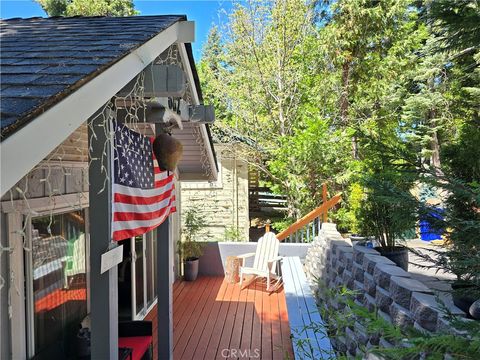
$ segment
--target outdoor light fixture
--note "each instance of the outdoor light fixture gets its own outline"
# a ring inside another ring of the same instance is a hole
[[[213,105],[193,105],[189,107],[189,121],[202,124],[210,124],[214,122],[215,120],[214,108]]]
[[[168,99],[164,98],[159,99],[154,99],[157,101],[149,102],[147,105],[145,116],[146,116],[145,121],[149,123],[156,123],[154,124],[163,123],[174,123],[178,128],[183,129],[182,118],[179,112],[175,110],[169,108],[168,103]]]
[[[178,128],[183,129],[182,122],[193,122],[199,124],[210,124],[214,122],[215,118],[213,105],[191,105],[182,99],[186,91],[186,79],[184,71],[179,67],[175,65],[163,65],[156,64],[147,66],[143,72],[143,95],[146,100],[147,106],[144,117],[141,111],[137,115],[140,121],[151,123],[174,123]],[[127,103],[133,101],[129,97],[140,79],[138,75],[117,93],[117,105],[123,116],[128,117],[128,110],[122,108],[127,106]]]
[[[214,123],[215,119],[214,109],[212,105],[190,105],[182,99],[162,98],[155,98],[148,101],[145,113],[141,112],[141,111],[136,114],[140,122],[155,123],[174,123],[178,128],[183,129],[183,125],[182,122],[190,122],[200,124],[210,124]],[[126,108],[119,108],[117,110],[117,118],[120,119],[124,118],[126,119],[131,116]]]
[[[149,102],[146,115],[147,117],[147,122],[161,122],[163,118],[163,122],[168,122],[172,120],[176,121],[178,126],[182,128],[181,121],[188,121],[200,124],[212,124],[215,120],[214,109],[212,105],[190,105],[182,99],[160,98],[156,98]],[[163,112],[159,111],[163,108]]]

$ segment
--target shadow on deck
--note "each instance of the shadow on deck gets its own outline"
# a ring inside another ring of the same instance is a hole
[[[265,285],[258,281],[241,291],[239,284],[230,284],[224,281],[224,277],[200,277],[194,282],[175,282],[173,291],[174,307],[173,319],[174,323],[174,360],[185,359],[242,359],[250,358],[266,360],[273,359],[293,358],[285,296],[283,288],[273,293],[267,293]]]

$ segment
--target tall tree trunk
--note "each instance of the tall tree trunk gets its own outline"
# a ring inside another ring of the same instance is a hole
[[[348,100],[349,95],[349,91],[350,69],[350,61],[345,61],[342,66],[342,91],[340,97],[340,112],[341,122],[343,126],[348,126],[348,120],[349,98]]]
[[[437,110],[433,109],[429,112],[428,116],[429,120],[429,124],[432,129],[431,152],[432,150],[431,160],[431,164],[434,169],[435,172],[440,174],[441,172],[440,148],[440,144],[439,142],[437,130],[434,128],[434,124],[432,124],[432,120],[436,117],[436,111]]]
[[[433,130],[432,137],[431,146],[432,154],[431,159],[431,163],[434,168],[436,172],[440,171],[441,166],[440,153],[440,146],[438,138],[438,134],[436,130]]]
[[[280,134],[282,137],[286,135],[285,123],[284,108],[283,109],[284,104],[283,102],[284,98],[283,69],[283,65],[281,60],[280,49],[277,45],[277,56],[278,60],[277,64],[278,68],[277,78],[278,94],[278,105],[280,129]]]
[[[340,112],[341,122],[344,127],[347,127],[349,124],[348,118],[349,102],[349,85],[350,79],[351,61],[346,59],[342,66],[342,92],[340,96]],[[358,159],[358,138],[354,135],[351,140],[352,144],[352,155],[353,159]]]
[[[359,159],[358,154],[358,140],[356,135],[353,135],[351,140],[352,142],[352,156],[354,160],[358,160]]]

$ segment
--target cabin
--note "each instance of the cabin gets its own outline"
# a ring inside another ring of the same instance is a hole
[[[197,237],[202,241],[229,241],[240,242],[257,241],[264,233],[266,224],[273,219],[283,218],[287,209],[285,196],[275,194],[266,186],[260,186],[260,170],[258,170],[252,157],[252,149],[258,148],[258,144],[252,139],[238,133],[232,129],[228,129],[219,125],[212,130],[212,135],[217,162],[218,176],[217,181],[193,181],[181,183],[182,201],[183,210],[193,209],[202,219],[206,226]],[[182,216],[182,221],[185,222],[185,210]]]
[[[248,180],[249,172],[249,165],[242,153],[242,144],[233,142],[223,143],[216,141],[214,134],[214,147],[217,160],[218,176],[216,181],[193,181],[181,183],[183,218],[187,209],[194,209],[204,221],[206,226],[199,235],[199,241],[249,241],[249,184]]]
[[[0,359],[7,359],[164,359],[223,358],[248,357],[265,359],[302,358],[319,358],[317,346],[331,353],[330,342],[302,333],[319,319],[311,314],[315,306],[302,266],[311,242],[325,230],[326,212],[341,200],[339,195],[327,201],[324,187],[324,204],[273,238],[271,232],[263,236],[280,242],[272,247],[284,261],[268,259],[263,242],[208,241],[200,261],[197,281],[179,281],[180,269],[176,248],[182,229],[180,214],[196,202],[216,209],[216,213],[244,232],[252,190],[247,165],[236,152],[238,144],[219,144],[217,158],[209,126],[215,119],[213,108],[204,104],[191,48],[194,37],[194,24],[181,15],[165,16],[44,18],[1,20],[1,66],[0,281]],[[247,255],[244,266],[270,265],[275,273],[273,290],[254,277],[240,285],[224,279],[228,259],[238,260]],[[183,155],[174,170],[163,171],[157,167],[149,149],[153,138],[170,135],[182,144]],[[127,193],[130,202],[122,202],[116,189],[126,182],[140,190],[165,189],[150,202],[138,204],[136,193]],[[284,200],[266,196],[256,187],[257,198],[275,207]],[[129,206],[145,206],[139,216]],[[218,201],[213,203],[211,191],[218,192]],[[133,220],[124,214],[135,213]],[[306,349],[297,345],[311,343]],[[204,188],[195,188],[202,181]]]
[[[171,16],[40,18],[2,20],[1,33],[1,135],[0,330],[0,359],[67,359],[78,355],[81,322],[90,323],[92,359],[117,359],[123,357],[119,322],[145,319],[153,321],[154,358],[171,358],[173,345],[172,304],[172,286],[180,271],[174,246],[180,237],[181,181],[218,181],[217,162],[209,128],[214,119],[212,108],[204,105],[191,47],[194,37],[194,24],[184,16]],[[113,158],[111,121],[115,121],[138,133],[152,137],[160,133],[169,133],[183,144],[183,155],[174,173],[176,210],[159,227],[144,234],[112,242],[112,166]],[[120,253],[112,254],[122,245]]]

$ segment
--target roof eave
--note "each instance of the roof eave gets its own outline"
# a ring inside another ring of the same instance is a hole
[[[181,21],[173,24],[115,63],[43,113],[37,116],[34,121],[21,128],[0,143],[0,156],[2,168],[0,179],[0,196],[2,196],[43,159],[87,119],[106,104],[116,93],[173,43],[188,43],[194,41],[194,23],[187,21]],[[194,97],[198,100],[198,95]]]
[[[188,42],[180,44],[179,48],[181,52],[181,58],[188,63],[184,63],[184,68],[187,69],[187,78],[191,88],[193,101],[193,105],[200,105],[203,101],[203,96],[201,90],[200,82],[194,61],[191,44]],[[212,138],[208,124],[200,124],[199,126],[202,137],[205,142],[208,161],[209,161],[211,170],[210,176],[204,180],[216,181],[218,177],[218,166]]]

